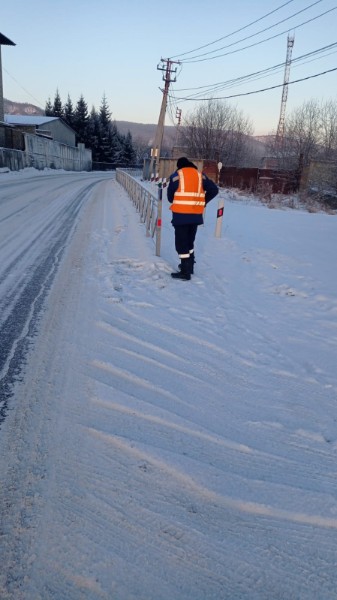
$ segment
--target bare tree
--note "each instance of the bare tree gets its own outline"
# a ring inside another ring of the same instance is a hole
[[[194,158],[201,158],[221,161],[224,166],[233,165],[237,166],[243,158],[245,151],[245,140],[247,135],[251,135],[252,131],[252,126],[250,120],[241,113],[237,108],[217,100],[212,99],[198,106],[197,110],[186,116],[181,133],[181,142],[188,150],[189,155]]]
[[[285,155],[292,156],[299,161],[301,160],[304,166],[308,165],[311,159],[317,155],[319,146],[320,132],[320,107],[317,100],[312,99],[303,103],[300,107],[293,110],[286,122],[285,127],[283,151]]]
[[[327,160],[337,160],[337,101],[330,99],[323,103],[322,103],[320,111],[320,158]]]
[[[306,170],[307,186],[311,193],[315,194],[317,198],[325,198],[337,191],[337,171],[336,167],[337,153],[337,103],[334,99],[323,102],[312,99],[305,102],[299,107],[292,111],[286,122],[283,144],[280,146],[276,137],[274,149],[280,164],[291,169],[296,168],[301,172],[303,167],[309,167]]]
[[[137,136],[133,141],[133,146],[135,153],[135,159],[137,164],[142,164],[144,159],[145,158],[149,158],[151,149],[149,144],[145,142],[142,137]]]

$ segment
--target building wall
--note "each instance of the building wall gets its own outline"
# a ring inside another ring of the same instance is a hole
[[[59,120],[55,120],[46,123],[38,127],[38,129],[50,131],[52,136],[53,140],[57,141],[60,143],[65,144],[71,146],[76,146],[76,135],[74,131],[64,123]]]

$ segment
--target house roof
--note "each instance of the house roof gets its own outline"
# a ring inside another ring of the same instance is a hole
[[[0,32],[0,45],[10,45],[14,46],[17,45],[8,38],[2,34]]]
[[[46,116],[19,115],[4,114],[5,122],[10,124],[17,125],[21,125],[26,126],[24,125],[40,126],[59,119],[58,117]]]
[[[53,116],[45,116],[37,115],[39,116],[29,115],[19,115],[5,114],[4,119],[5,123],[14,126],[33,126],[38,127],[43,126],[55,121],[59,121],[63,126],[70,130],[75,136],[76,134],[75,130],[66,123],[62,118]]]

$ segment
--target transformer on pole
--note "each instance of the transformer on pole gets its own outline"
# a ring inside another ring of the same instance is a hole
[[[284,76],[284,81],[282,95],[281,107],[279,120],[276,137],[276,143],[279,147],[283,142],[285,119],[286,106],[288,94],[288,87],[290,71],[292,51],[294,44],[295,35],[291,36],[288,33],[287,42],[287,50],[285,67]]]

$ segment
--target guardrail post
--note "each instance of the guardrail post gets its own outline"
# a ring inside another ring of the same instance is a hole
[[[216,223],[215,233],[215,237],[221,237],[222,222],[223,218],[224,208],[224,199],[220,198],[218,202],[217,216]]]
[[[162,215],[162,186],[163,185],[159,184],[158,189],[158,202],[157,209],[156,230],[156,256],[160,256],[161,242],[161,237]]]

